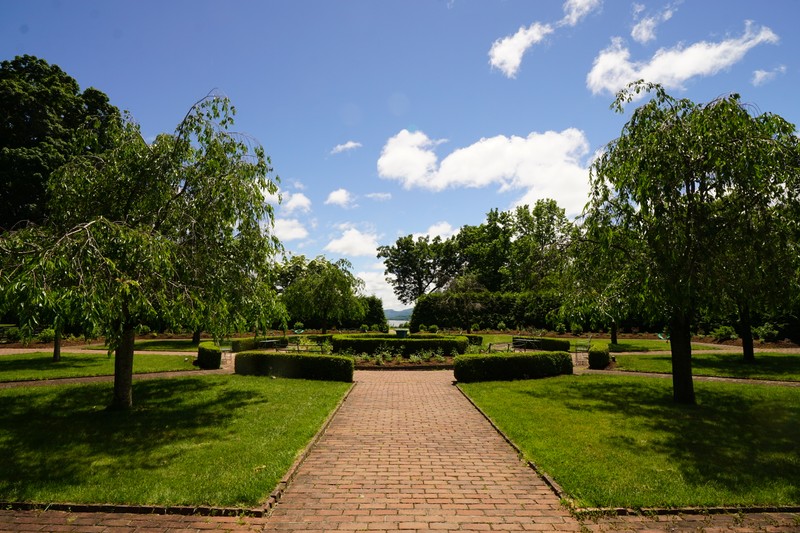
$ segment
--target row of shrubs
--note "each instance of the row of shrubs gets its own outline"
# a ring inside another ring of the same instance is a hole
[[[357,354],[365,353],[372,354],[382,351],[388,351],[401,354],[407,357],[420,352],[439,352],[446,356],[450,356],[465,353],[469,342],[466,336],[429,336],[407,337],[403,338],[388,334],[382,335],[348,335],[333,335],[331,341],[333,354],[342,354],[346,353]]]
[[[291,344],[296,344],[302,340],[319,344],[327,342],[331,342],[332,334],[318,334],[316,335],[293,335],[283,336],[283,335],[259,337],[244,337],[231,339],[231,348],[234,353],[242,352],[257,349],[259,341],[264,340],[278,340],[277,346],[284,348]]]
[[[349,357],[326,355],[266,352],[261,351],[250,351],[237,354],[235,360],[235,373],[242,375],[272,376],[285,378],[336,381],[352,382],[354,369],[354,359]]]
[[[536,340],[537,349],[543,351],[553,351],[570,352],[570,341],[567,339],[550,338],[538,337],[531,337],[517,336],[513,339],[521,338],[519,339],[529,339]]]
[[[516,353],[459,355],[454,361],[454,376],[458,382],[501,381],[524,379],[534,379],[555,376],[563,374],[573,374],[573,365],[571,355],[563,350],[554,352],[535,352],[522,354]]]

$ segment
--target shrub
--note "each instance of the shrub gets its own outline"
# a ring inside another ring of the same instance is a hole
[[[465,336],[468,340],[469,345],[474,346],[472,345],[476,345],[481,346],[483,343],[483,337],[482,335],[472,334],[466,334]]]
[[[554,376],[561,374],[572,374],[573,370],[572,358],[568,352],[559,351],[557,352],[537,352],[522,354],[480,354],[460,355],[455,358],[454,365],[454,375],[457,381],[464,382],[533,379]]]
[[[295,322],[293,326],[293,330],[304,330],[304,325],[302,322],[298,321],[296,322]]]
[[[222,355],[220,347],[210,340],[205,342],[201,342],[198,346],[198,353],[196,362],[198,367],[209,370],[212,369],[219,369],[221,365],[221,359]]]
[[[398,337],[388,334],[370,334],[368,335],[334,335],[332,339],[333,353],[375,354],[380,352],[399,353],[406,357],[419,352],[440,350],[445,355],[453,355],[465,353],[468,343],[467,337],[461,336],[427,336]]]
[[[427,326],[423,324],[420,324],[418,328],[418,331],[421,332],[427,332]]]
[[[570,332],[574,335],[578,336],[582,334],[583,332],[583,328],[581,324],[577,323],[572,323],[570,328]]]
[[[544,351],[557,351],[570,352],[570,342],[566,339],[547,338],[539,337],[513,337],[516,338],[529,338],[537,340],[538,349]]]
[[[471,331],[479,331],[480,329],[480,325],[477,323],[473,323],[471,326]]]
[[[369,331],[374,332],[380,332],[381,330],[381,326],[378,324],[371,324],[373,325],[369,326],[368,330]],[[368,332],[366,331],[361,331],[365,333]]]
[[[236,354],[235,363],[235,373],[242,375],[266,375],[289,378],[334,381],[353,382],[354,360],[349,357],[330,355],[326,355],[249,351]]]
[[[566,333],[566,328],[564,324],[562,323],[558,323],[555,327],[555,332],[559,334],[563,334]]]
[[[590,347],[588,354],[588,360],[589,368],[601,370],[606,368],[610,363],[609,347]]]
[[[711,332],[711,336],[718,342],[722,342],[728,340],[734,340],[738,338],[734,329],[732,326],[719,326]]]
[[[5,331],[7,339],[9,343],[18,343],[22,338],[21,330],[17,327],[13,326],[12,327],[8,327]]]
[[[502,321],[498,323],[497,327],[498,331],[504,331],[507,329],[506,326],[505,322]]]
[[[771,342],[775,342],[778,338],[779,332],[776,326],[768,322],[760,326],[753,328],[753,333],[755,337],[764,341]]]
[[[434,324],[428,327],[428,332],[434,334],[438,333],[439,328],[438,327],[438,326]]]
[[[369,331],[369,326],[365,324],[362,324],[359,329],[361,333],[365,333]]]
[[[53,328],[46,328],[41,331],[36,337],[37,341],[44,343],[49,343],[54,341],[55,337],[55,332]]]

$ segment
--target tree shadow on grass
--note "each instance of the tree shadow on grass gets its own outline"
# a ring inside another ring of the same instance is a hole
[[[3,407],[0,411],[0,454],[3,466],[0,470],[0,499],[29,500],[39,486],[68,487],[85,483],[87,475],[124,476],[133,469],[150,470],[161,468],[179,455],[185,447],[200,446],[229,437],[232,431],[230,426],[239,409],[258,403],[266,403],[268,398],[246,391],[222,387],[208,378],[187,378],[177,380],[150,380],[134,383],[135,408],[129,412],[108,411],[103,407],[110,397],[111,385],[104,384],[26,389],[15,389],[15,393],[2,395]]]
[[[71,354],[62,354],[62,359],[58,362],[53,362],[52,353],[40,352],[36,352],[39,357],[21,358],[10,356],[6,356],[0,357],[0,378],[5,374],[9,374],[13,372],[45,372],[54,370],[65,371],[80,371],[88,369],[95,369],[102,364],[104,359],[108,359],[107,355],[103,354],[81,354],[77,355]]]
[[[670,383],[665,380],[629,378],[594,380],[586,376],[571,386],[559,390],[559,398],[568,408],[605,416],[617,417],[641,426],[656,436],[648,440],[647,447],[667,458],[690,486],[740,487],[742,493],[770,493],[773,488],[783,487],[782,504],[800,502],[800,391],[786,388],[773,395],[773,387],[737,386],[715,383],[696,383],[699,406],[676,405],[672,400]],[[635,454],[642,451],[642,445],[620,432],[619,436],[611,437],[613,445]],[[526,390],[526,394],[542,398],[552,398],[552,392]]]

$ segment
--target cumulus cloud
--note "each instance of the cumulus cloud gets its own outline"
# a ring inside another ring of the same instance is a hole
[[[330,192],[324,203],[327,205],[337,205],[344,208],[354,207],[354,197],[349,191],[343,188],[341,188]]]
[[[641,18],[632,28],[631,35],[634,40],[643,44],[656,39],[656,30],[658,25],[671,19],[675,11],[674,7],[668,6],[659,12],[653,15]],[[636,6],[637,14],[643,10],[643,6]]]
[[[568,0],[563,3],[563,8],[565,15],[563,19],[559,22],[559,25],[565,25],[574,26],[587,15],[601,6],[602,2],[601,0]]]
[[[293,213],[297,211],[306,213],[311,210],[311,200],[302,193],[284,193],[283,198],[282,207],[286,213]]]
[[[632,61],[629,50],[620,38],[613,38],[610,46],[601,52],[595,59],[593,67],[587,76],[587,86],[595,95],[604,91],[614,94],[629,83],[639,79],[660,83],[666,87],[682,89],[685,81],[697,76],[710,76],[730,67],[740,61],[749,50],[761,44],[778,42],[778,36],[768,27],[755,28],[751,22],[747,22],[745,31],[741,37],[727,39],[716,43],[706,42],[699,42],[686,47],[679,45],[670,49],[661,48],[649,61],[641,62]]]
[[[305,239],[309,235],[308,231],[299,220],[291,218],[293,219],[276,218],[274,224],[274,234],[282,241],[288,241]]]
[[[522,27],[513,35],[504,37],[495,41],[492,45],[489,53],[491,67],[499,69],[507,78],[515,78],[520,67],[523,55],[529,48],[545,39],[553,30],[552,25],[535,22],[528,27]]]
[[[331,150],[330,154],[337,154],[348,151],[356,149],[362,147],[361,143],[350,140],[345,143],[337,145]]]
[[[527,202],[532,198],[553,198],[572,215],[581,211],[588,193],[588,170],[581,160],[589,152],[589,144],[583,132],[572,127],[560,132],[531,133],[526,137],[500,135],[481,139],[472,145],[454,150],[440,162],[434,150],[437,142],[430,139],[422,132],[411,133],[404,129],[386,142],[377,163],[378,173],[381,178],[399,181],[406,189],[421,188],[439,192],[447,188],[464,187],[478,188],[496,184],[501,191],[524,190]]]
[[[782,65],[778,67],[769,71],[762,70],[758,70],[754,71],[753,75],[752,84],[755,86],[760,86],[765,84],[771,81],[779,74],[785,74],[787,70],[786,66]]]
[[[370,232],[364,232],[352,227],[343,227],[343,232],[341,236],[330,241],[323,249],[326,251],[346,256],[377,256],[378,238],[377,234]]]
[[[391,199],[392,197],[391,193],[369,193],[365,195],[365,196],[370,199],[377,201],[387,201]]]
[[[414,234],[414,238],[425,236],[432,238],[439,237],[445,239],[457,233],[458,229],[454,228],[451,224],[445,221],[440,221],[430,226],[425,233]]]

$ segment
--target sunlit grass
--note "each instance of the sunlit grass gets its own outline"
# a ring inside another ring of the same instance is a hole
[[[718,383],[695,383],[698,406],[679,406],[672,401],[671,381],[651,378],[585,375],[512,382],[490,382],[459,385],[536,464],[554,478],[580,506],[603,507],[798,505],[800,501],[800,388]]]
[[[73,353],[65,352],[61,354],[61,361],[53,363],[52,352],[33,352],[31,353],[0,355],[0,382],[9,381],[21,381],[108,375],[114,375],[114,358],[104,353]],[[172,355],[138,354],[134,356],[134,373],[144,373],[187,370],[185,371],[198,370],[191,364],[194,357],[189,354],[185,357]]]
[[[207,505],[251,507],[264,501],[350,385],[343,383],[279,379],[226,375],[151,380],[134,383],[134,411],[116,412],[104,410],[111,397],[111,384],[95,384],[0,390],[0,454],[3,458],[0,473],[0,501],[178,505]]]
[[[692,370],[694,375],[741,378],[794,381],[800,381],[800,354],[772,353],[756,353],[754,362],[744,362],[741,353],[692,354]],[[616,355],[617,369],[621,370],[642,372],[671,373],[672,369],[670,355],[642,354],[640,355]]]
[[[141,351],[176,351],[197,352],[198,346],[192,343],[191,339],[140,339],[135,341],[134,350]],[[107,351],[109,347],[102,345],[93,345],[86,348]]]

